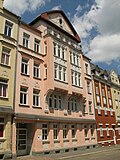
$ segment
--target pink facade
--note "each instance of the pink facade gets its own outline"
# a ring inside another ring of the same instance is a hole
[[[96,131],[96,124],[95,120],[93,99],[92,90],[91,70],[90,65],[90,60],[82,54],[80,46],[80,39],[70,22],[62,11],[50,11],[52,12],[47,12],[38,17],[28,25],[22,22],[21,22],[19,30],[19,43],[17,59],[16,86],[15,116],[13,122],[13,136],[14,142],[12,146],[12,151],[13,155],[20,155],[37,153],[42,152],[59,151],[63,149],[77,148],[83,146],[93,146],[97,144]]]

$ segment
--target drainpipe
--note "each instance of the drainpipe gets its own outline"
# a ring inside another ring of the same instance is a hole
[[[16,73],[17,69],[16,71],[17,67],[17,63],[18,51],[18,47],[19,33],[19,29],[20,21],[21,17],[18,17],[18,24],[17,35],[16,48],[16,52],[15,65],[14,72],[15,70],[14,75],[14,89],[13,102],[13,114],[11,118],[11,136],[10,149],[12,154],[12,136],[13,132],[12,134],[13,130],[13,123],[15,115],[15,100],[16,86]]]

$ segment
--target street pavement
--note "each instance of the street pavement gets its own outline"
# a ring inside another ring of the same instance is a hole
[[[47,155],[33,156],[26,156],[18,157],[17,160],[120,160],[120,145],[115,145],[117,146],[102,147],[90,149],[80,150],[68,152],[62,153],[51,154]]]

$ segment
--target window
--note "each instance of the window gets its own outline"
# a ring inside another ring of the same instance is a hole
[[[66,76],[66,68],[63,68],[63,81],[67,81]]]
[[[29,47],[29,41],[30,35],[29,35],[25,33],[23,33],[23,46],[27,48]]]
[[[91,133],[91,137],[95,136],[94,135],[94,129],[92,124],[90,127]]]
[[[68,99],[68,108],[67,106],[68,110],[69,111],[77,112],[78,110],[78,103],[76,98],[74,97],[72,97]]]
[[[81,84],[81,74],[75,71],[71,70],[71,75],[72,85],[79,86],[80,88]]]
[[[38,90],[33,90],[33,106],[38,107],[40,106],[40,91]]]
[[[92,102],[89,102],[89,113],[92,113]]]
[[[59,80],[63,79],[62,78],[62,68],[63,67],[59,66]]]
[[[20,104],[22,104],[26,105],[28,102],[28,89],[23,87],[21,87],[20,90]]]
[[[35,38],[34,41],[34,51],[38,53],[40,52],[40,40],[39,40]]]
[[[54,97],[54,109],[57,109],[57,98],[55,94]]]
[[[8,65],[9,67],[10,63],[10,49],[3,47],[2,54],[1,63],[5,65]]]
[[[100,127],[100,137],[103,137],[103,129],[101,124]]]
[[[47,67],[48,66],[44,65],[44,79],[47,79]]]
[[[76,132],[75,125],[73,125],[71,126],[72,132],[72,138],[75,138]]]
[[[61,56],[60,53],[61,55],[60,50],[60,45],[58,45],[58,55],[59,59]]]
[[[48,125],[46,124],[42,124],[42,140],[47,140],[48,138]]]
[[[11,22],[7,21],[5,23],[4,34],[7,36],[11,37],[13,24]]]
[[[87,82],[87,93],[90,93],[90,82]]]
[[[52,102],[52,93],[49,97],[49,108],[52,108],[53,107]]]
[[[62,107],[62,99],[60,95],[58,98],[58,104],[60,110]]]
[[[88,129],[86,125],[84,127],[84,132],[85,138],[88,137]]]
[[[118,133],[120,136],[120,124],[118,124]]]
[[[80,65],[80,55],[79,57],[78,53],[73,52],[75,51],[70,51],[70,63],[75,65],[79,67]]]
[[[88,65],[89,64],[85,63],[85,70],[86,74],[89,74],[89,69],[88,71],[89,67],[88,69]]]
[[[54,139],[58,139],[58,125],[56,124],[53,125],[54,133]]]
[[[57,45],[58,44],[54,43],[54,55],[57,56]]]
[[[4,137],[4,118],[0,117],[0,137]]]
[[[2,79],[0,79],[0,97],[2,97],[7,98],[8,96],[8,80]]]
[[[107,136],[111,135],[109,133],[109,125],[106,125],[106,130]]]
[[[28,75],[28,59],[22,58],[21,73],[24,74]]]
[[[67,81],[67,78],[66,67],[59,65],[55,63],[54,66],[54,77],[57,81],[58,80],[65,82]]]
[[[100,105],[100,98],[99,87],[99,83],[96,82],[95,85],[95,89],[96,97],[96,101],[97,105]]]
[[[62,59],[66,60],[64,59],[66,59],[65,56],[65,49],[66,48],[62,47]]]
[[[67,125],[64,125],[63,128],[63,139],[66,139],[67,137],[67,131],[68,133],[67,129]]]
[[[47,42],[44,42],[44,53],[47,54]]]
[[[40,64],[38,64],[34,62],[34,77],[39,78],[40,78]]]

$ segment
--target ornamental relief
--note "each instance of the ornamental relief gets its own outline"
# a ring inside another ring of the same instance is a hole
[[[4,70],[1,75],[3,77],[8,78],[8,72],[5,70]]]

